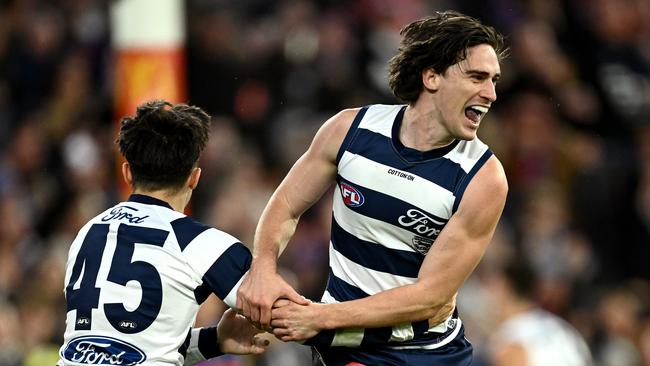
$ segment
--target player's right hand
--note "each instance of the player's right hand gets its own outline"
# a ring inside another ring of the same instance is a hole
[[[270,330],[271,316],[271,310],[273,305],[278,299],[283,298],[287,299],[301,305],[306,305],[311,302],[299,294],[279,275],[275,271],[262,268],[253,264],[238,290],[236,306],[241,312],[246,317],[259,328],[265,330]]]

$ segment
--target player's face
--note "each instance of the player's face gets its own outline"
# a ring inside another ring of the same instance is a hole
[[[492,104],[497,98],[495,88],[496,82],[500,76],[500,67],[496,53],[491,46],[484,44],[468,49],[466,59],[449,67],[446,72],[442,74],[438,90],[433,96],[439,116],[439,121],[452,138],[464,140],[471,140],[475,138],[481,121]]]

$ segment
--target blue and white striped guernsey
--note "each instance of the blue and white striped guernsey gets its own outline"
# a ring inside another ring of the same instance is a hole
[[[70,247],[65,279],[65,290],[67,305],[66,328],[58,366],[73,366],[93,364],[114,365],[182,365],[221,354],[216,345],[216,334],[204,337],[204,329],[192,329],[200,304],[213,292],[230,307],[235,306],[237,289],[252,260],[250,251],[233,236],[202,224],[175,210],[165,202],[149,196],[133,194],[129,199],[110,208],[89,221],[80,231]]]
[[[426,254],[458,206],[468,183],[492,154],[488,147],[477,138],[471,141],[456,141],[445,147],[425,152],[404,147],[398,138],[405,105],[372,105],[360,109],[345,138],[337,156],[338,174],[333,200],[333,215],[330,248],[330,272],[327,288],[322,298],[325,303],[341,302],[362,298],[382,291],[416,282],[419,270]],[[427,321],[375,329],[349,329],[321,332],[307,344],[354,347],[387,342],[390,347],[401,349],[412,348],[432,349],[444,346],[457,335],[461,327],[461,322],[456,315],[429,330]]]

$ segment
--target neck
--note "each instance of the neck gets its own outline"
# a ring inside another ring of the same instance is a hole
[[[174,193],[171,193],[167,190],[150,191],[138,189],[134,189],[132,194],[137,194],[146,195],[163,201],[168,203],[173,209],[179,212],[183,212],[189,201],[189,194],[184,189]]]
[[[421,105],[414,104],[408,106],[405,111],[399,135],[400,141],[407,147],[422,151],[427,151],[446,146],[452,143],[454,139],[438,121],[435,110],[429,110],[423,109]]]

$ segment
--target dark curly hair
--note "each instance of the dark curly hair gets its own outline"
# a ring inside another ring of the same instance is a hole
[[[400,32],[402,39],[398,52],[389,62],[389,85],[396,97],[405,102],[411,103],[416,101],[423,87],[421,79],[421,73],[424,69],[431,68],[438,73],[444,73],[448,67],[465,59],[469,48],[483,44],[487,44],[493,47],[500,61],[507,56],[507,50],[504,45],[504,38],[492,27],[481,24],[478,20],[455,11],[445,11],[413,22],[404,27]]]
[[[118,137],[116,141],[122,154],[130,165],[134,188],[139,188],[147,190],[173,189],[180,189],[188,177],[193,167],[197,165],[199,157],[208,140],[211,120],[209,115],[198,107],[181,104],[174,105],[164,100],[155,100],[144,103],[138,107],[135,116],[124,117],[121,121],[121,125]]]

